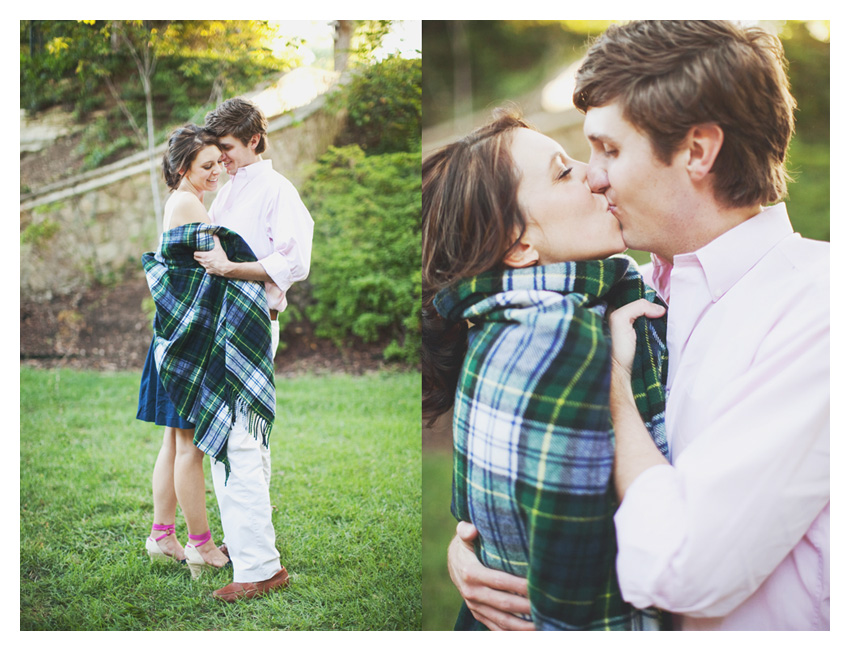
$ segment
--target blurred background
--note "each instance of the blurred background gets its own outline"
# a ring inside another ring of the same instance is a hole
[[[582,134],[583,116],[571,106],[572,79],[589,41],[614,21],[424,21],[423,26],[423,156],[487,122],[493,109],[509,101],[518,105],[533,125],[560,143],[575,159],[587,161],[589,150]],[[792,92],[798,103],[796,133],[790,149],[788,167],[793,178],[787,203],[792,223],[803,236],[821,240],[830,239],[829,196],[830,25],[828,21],[755,21],[771,30],[783,40],[788,61]],[[432,428],[423,427],[423,630],[452,629],[461,600],[446,574],[446,549],[456,527],[450,509],[451,491],[451,430],[446,416]],[[647,253],[629,252],[640,262],[648,261]]]

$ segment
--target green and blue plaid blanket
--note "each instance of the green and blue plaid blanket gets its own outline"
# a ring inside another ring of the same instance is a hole
[[[447,320],[471,320],[468,350],[460,375],[454,409],[454,470],[452,512],[458,520],[473,521],[479,532],[477,553],[483,565],[527,578],[533,621],[538,629],[646,630],[660,628],[660,613],[636,610],[621,598],[615,570],[616,544],[613,516],[618,504],[613,486],[614,437],[609,410],[610,346],[605,312],[642,297],[660,302],[651,288],[646,287],[634,262],[625,255],[602,260],[559,264],[484,274],[463,281],[437,294],[434,305]],[[636,322],[638,341],[632,382],[638,407],[659,449],[667,455],[664,421],[666,356],[664,319],[640,319]]]
[[[251,433],[267,446],[275,414],[275,391],[271,345],[270,320],[263,283],[229,279],[209,274],[193,258],[194,251],[213,249],[213,235],[217,235],[229,259],[235,262],[256,261],[253,251],[238,234],[220,226],[195,223],[164,232],[158,253],[145,253],[141,260],[156,308],[155,331],[155,360],[163,386],[180,415],[195,424],[194,444],[201,450],[226,466],[228,475],[227,439],[238,412],[246,416]]]

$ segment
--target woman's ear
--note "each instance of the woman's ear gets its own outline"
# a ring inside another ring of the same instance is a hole
[[[524,233],[520,236],[519,232],[515,228],[514,236],[517,241],[508,252],[503,259],[504,264],[513,268],[523,268],[536,265],[538,263],[540,255],[531,240],[530,233],[530,228],[526,228]]]
[[[687,167],[688,171],[695,180],[702,180],[709,174],[723,144],[724,134],[722,129],[719,125],[712,123],[693,126],[688,133],[687,140],[689,157]]]

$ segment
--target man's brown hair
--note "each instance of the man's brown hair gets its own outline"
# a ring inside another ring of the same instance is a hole
[[[259,133],[260,139],[255,151],[258,155],[266,150],[268,122],[262,111],[251,101],[237,97],[225,101],[207,115],[205,119],[205,128],[220,138],[230,135],[240,140],[246,147],[253,136]]]
[[[666,21],[652,20],[611,26],[592,44],[578,73],[572,101],[582,111],[618,102],[627,121],[650,138],[656,157],[668,165],[692,126],[709,123],[720,125],[725,138],[712,170],[716,200],[732,208],[770,204],[782,199],[786,193],[785,154],[794,129],[795,102],[790,93],[783,47],[778,38],[760,28],[742,26],[726,21]]]

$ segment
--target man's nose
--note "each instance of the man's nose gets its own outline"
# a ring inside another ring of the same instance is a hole
[[[609,183],[608,184],[607,172],[601,167],[597,165],[591,160],[587,168],[587,182],[592,192],[599,193],[603,193],[607,190]]]

